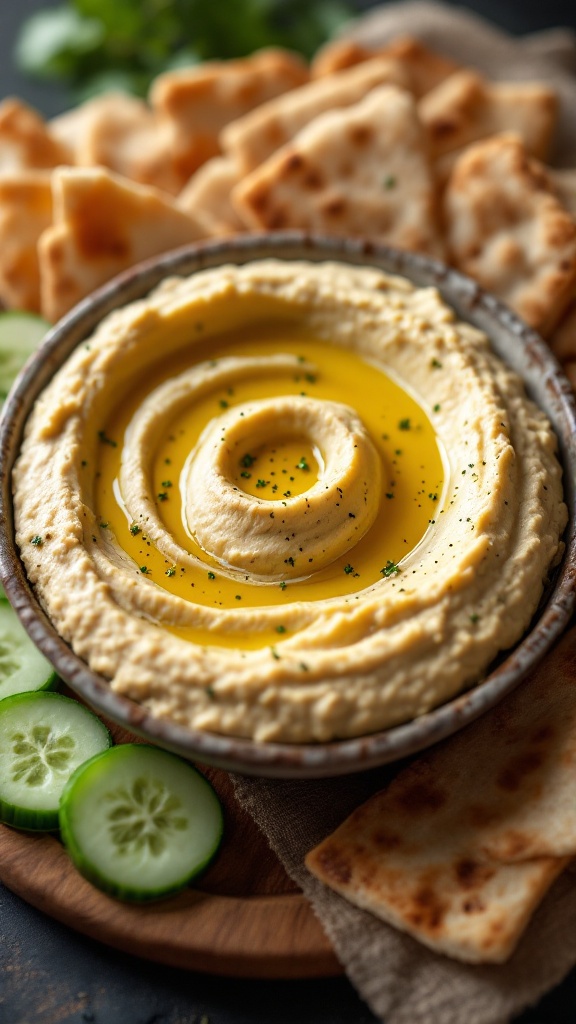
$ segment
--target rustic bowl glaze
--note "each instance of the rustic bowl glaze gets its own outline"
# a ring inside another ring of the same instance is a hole
[[[576,473],[576,408],[570,386],[544,342],[505,307],[469,279],[436,262],[421,256],[359,241],[321,239],[294,232],[238,238],[188,246],[136,266],[81,302],[48,333],[42,344],[21,373],[7,401],[0,429],[0,572],[6,592],[31,637],[74,691],[97,711],[152,742],[197,761],[248,774],[283,778],[309,778],[343,774],[371,768],[416,752],[453,733],[492,707],[516,686],[544,656],[568,624],[575,607],[576,559],[574,504]],[[513,651],[503,656],[482,681],[453,700],[404,725],[355,739],[321,744],[267,744],[187,729],[155,717],[137,704],[112,692],[106,680],[91,670],[58,635],[38,603],[29,584],[15,544],[11,492],[11,471],[19,450],[25,422],[38,395],[75,346],[82,341],[108,312],[145,295],[167,275],[186,275],[225,263],[243,263],[269,257],[291,260],[335,260],[358,266],[370,266],[408,277],[419,286],[436,286],[460,317],[487,332],[498,355],[522,377],[530,395],[549,417],[558,436],[570,519],[565,538],[566,552],[528,633]]]

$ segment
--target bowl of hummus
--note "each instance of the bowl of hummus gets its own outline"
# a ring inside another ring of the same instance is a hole
[[[96,709],[154,742],[194,759],[249,773],[291,777],[327,776],[364,769],[424,748],[478,716],[509,692],[554,643],[573,613],[575,565],[573,523],[575,413],[570,388],[542,340],[470,280],[425,257],[353,241],[325,240],[292,233],[194,245],[138,266],[85,300],[54,327],[20,377],[8,400],[2,427],[2,574],[8,594],[29,633],[68,684]]]

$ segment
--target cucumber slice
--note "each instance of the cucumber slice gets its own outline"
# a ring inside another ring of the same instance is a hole
[[[24,692],[48,689],[55,685],[58,678],[51,664],[37,648],[26,632],[18,617],[4,597],[0,602],[0,699]]]
[[[58,811],[61,794],[72,773],[82,762],[110,746],[112,741],[108,729],[93,713],[76,701],[55,692],[33,692],[8,697],[0,702],[0,821],[28,830],[52,830],[58,828]]]
[[[0,405],[6,397],[15,378],[32,352],[36,349],[51,325],[41,317],[31,313],[14,311],[0,313]]]
[[[221,842],[223,826],[221,805],[210,783],[192,766],[174,755],[148,745],[126,744],[114,747],[83,764],[72,776],[63,793],[60,808],[61,834],[72,860],[80,872],[97,886],[117,898],[140,902],[159,898],[180,890],[211,861]]]

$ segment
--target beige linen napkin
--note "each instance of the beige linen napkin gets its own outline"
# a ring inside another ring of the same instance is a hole
[[[288,872],[309,899],[352,983],[376,1015],[393,1024],[504,1024],[560,981],[576,962],[576,873],[570,870],[561,875],[534,916],[514,955],[504,966],[469,966],[436,954],[327,889],[308,873],[303,863],[304,855],[348,816],[355,807],[384,786],[398,769],[397,765],[346,778],[297,782],[234,777],[236,796],[257,822]],[[495,79],[539,79],[552,83],[559,93],[561,104],[560,123],[553,160],[559,166],[576,166],[576,37],[568,30],[557,29],[515,40],[467,10],[418,0],[379,7],[348,28],[348,35],[375,47],[399,35],[411,33],[445,55],[475,67]],[[563,643],[562,651],[548,656],[537,672],[552,672],[555,657],[569,657],[576,664],[576,628]],[[530,682],[523,683],[529,701]]]

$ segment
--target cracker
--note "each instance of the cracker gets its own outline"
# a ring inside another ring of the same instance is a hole
[[[346,108],[361,101],[370,90],[381,84],[394,84],[410,89],[410,78],[400,62],[392,59],[376,58],[314,81],[263,105],[246,116],[229,124],[222,132],[221,141],[223,150],[234,159],[240,169],[246,173],[254,169],[319,115],[335,108]]]
[[[449,77],[421,100],[419,107],[420,117],[428,132],[432,159],[437,162],[439,175],[443,180],[459,154],[470,144],[495,134],[510,130],[521,137],[529,154],[543,161],[547,158],[557,118],[558,100],[555,91],[547,86],[536,82],[525,83],[489,82],[474,71],[462,70]]]
[[[262,49],[248,58],[220,62],[214,61],[190,68],[165,73],[155,79],[150,92],[150,104],[163,118],[171,122],[174,128],[173,156],[182,187],[199,166],[220,152],[219,137],[221,129],[231,121],[242,117],[254,108],[308,81],[308,69],[304,62],[296,55],[280,49]]]
[[[178,208],[170,197],[159,190],[131,182],[103,168],[58,168],[52,175],[54,222],[40,237],[38,251],[41,280],[41,306],[43,314],[50,321],[56,321],[77,302],[118,273],[145,259],[202,237],[204,232],[193,218]]]
[[[232,205],[231,200],[231,192],[240,179],[236,164],[228,157],[213,157],[194,174],[187,185],[177,198],[177,204],[179,208],[191,214],[205,230],[208,236],[225,236],[246,231],[246,225]]]
[[[250,226],[257,229],[301,228],[326,234],[366,236],[405,248],[436,253],[440,244],[435,222],[435,193],[428,164],[423,134],[417,116],[415,103],[410,94],[393,86],[382,86],[368,94],[362,102],[345,110],[329,112],[318,117],[288,144],[239,184],[232,194],[234,206]]]
[[[420,41],[410,36],[401,36],[386,46],[371,49],[353,40],[342,39],[329,42],[317,52],[311,64],[311,77],[316,78],[331,74],[375,57],[393,58],[399,60],[410,76],[411,90],[416,97],[421,97],[461,67],[454,61],[444,57],[427,47]]]
[[[157,116],[144,101],[120,92],[109,92],[86,102],[50,122],[51,131],[74,152],[74,163],[81,166],[104,166],[118,174],[143,184],[153,185],[172,194],[178,193],[183,184],[173,159],[174,129],[172,123]]]
[[[26,171],[22,170],[15,173],[0,175],[0,300],[6,307],[33,312],[40,312],[40,279],[37,252],[37,243],[41,234],[52,222],[52,211],[51,170]]]
[[[573,629],[550,656],[548,671],[539,670],[491,713],[424,755],[399,773],[388,788],[370,799],[306,857],[307,866],[315,875],[351,901],[419,939],[434,950],[470,962],[502,962],[510,956],[533,911],[549,886],[576,852],[576,803],[572,795],[576,758],[576,633]]]
[[[9,173],[24,169],[42,169],[72,162],[72,155],[68,147],[54,137],[42,117],[30,107],[16,98],[8,98],[0,103],[0,173]]]
[[[531,326],[547,335],[560,319],[576,289],[576,223],[557,198],[552,183],[541,164],[529,158],[521,140],[510,134],[497,136],[469,147],[456,163],[445,193],[445,216],[449,257],[454,265],[510,306]]]

